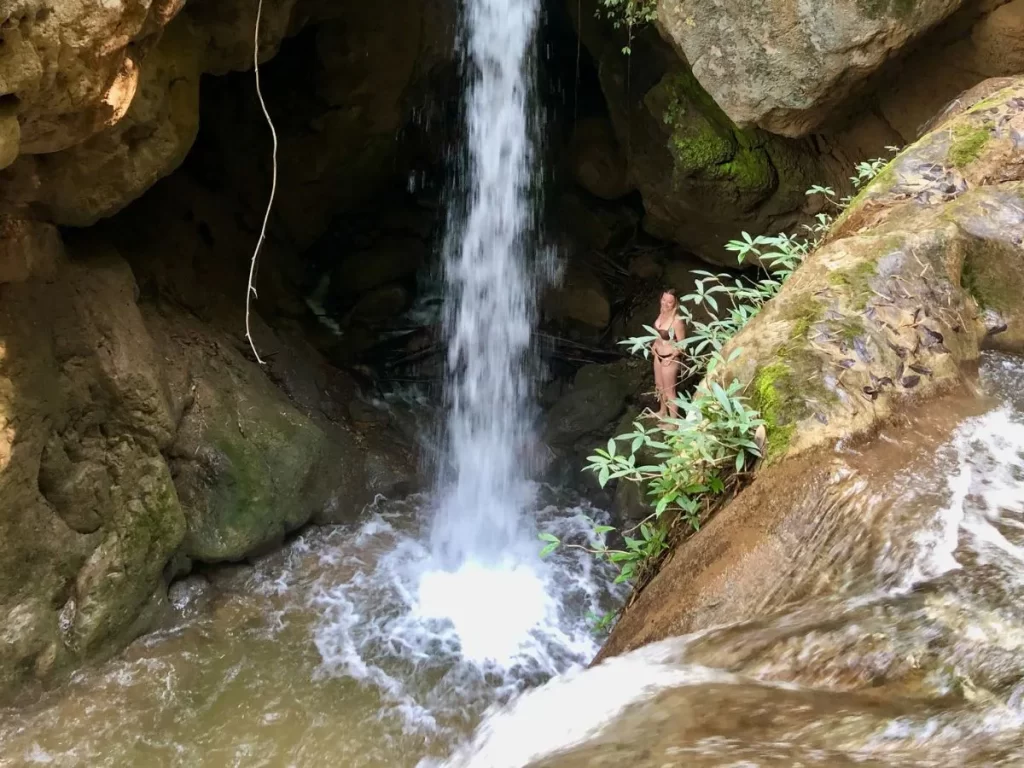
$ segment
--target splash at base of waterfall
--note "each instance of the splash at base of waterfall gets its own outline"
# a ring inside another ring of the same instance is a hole
[[[334,765],[350,768],[411,768],[426,756],[442,756],[467,737],[488,707],[509,700],[526,688],[589,662],[598,646],[587,613],[613,609],[624,595],[589,555],[570,550],[539,560],[540,542],[509,551],[505,569],[468,564],[452,573],[436,567],[429,544],[430,498],[422,497],[396,502],[380,500],[354,525],[308,529],[286,547],[250,566],[229,566],[211,572],[212,585],[194,576],[171,591],[179,616],[172,626],[138,640],[114,661],[78,672],[69,684],[20,709],[0,709],[0,766],[150,766],[219,768],[225,765],[283,767]],[[534,524],[570,539],[591,530],[587,518],[603,514],[576,498],[540,486]]]
[[[328,673],[348,676],[378,688],[408,731],[441,732],[464,720],[465,716],[548,678],[589,662],[598,649],[591,620],[618,603],[624,592],[611,586],[614,571],[579,550],[566,550],[541,561],[538,542],[510,543],[503,560],[482,562],[469,559],[450,570],[436,560],[421,521],[430,516],[425,497],[375,508],[353,540],[353,544],[334,555],[350,575],[344,582],[320,584],[314,600],[323,615],[315,639]],[[591,534],[591,520],[601,514],[586,504],[576,505],[568,515],[556,504],[542,504],[535,514],[536,525],[571,540]],[[420,506],[419,514],[410,514],[410,507]]]

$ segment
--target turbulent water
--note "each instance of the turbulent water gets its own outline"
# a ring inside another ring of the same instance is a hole
[[[445,245],[446,310],[445,315],[448,349],[446,392],[449,408],[444,438],[448,460],[442,468],[440,507],[432,537],[434,552],[451,566],[510,570],[508,544],[525,539],[524,514],[530,499],[525,456],[529,454],[531,417],[528,355],[534,319],[535,281],[527,247],[535,239],[531,194],[534,161],[531,137],[532,46],[536,31],[539,0],[466,0],[462,11],[468,74],[465,107],[467,158],[456,190],[466,201],[453,200]]]
[[[280,552],[262,559],[253,568],[242,566],[214,571],[212,587],[201,580],[186,581],[171,590],[177,618],[169,627],[137,641],[118,659],[76,674],[71,683],[24,708],[0,710],[0,766],[276,766],[411,767],[428,755],[442,756],[468,735],[488,706],[507,699],[561,671],[586,664],[598,648],[586,614],[604,612],[622,598],[607,591],[608,574],[595,570],[589,557],[565,551],[537,566],[538,594],[514,594],[523,605],[508,602],[500,584],[479,584],[512,617],[526,610],[535,624],[528,637],[514,642],[501,623],[486,628],[477,623],[469,603],[465,617],[435,619],[437,594],[420,583],[432,567],[429,539],[430,498],[417,498],[402,502],[379,501],[357,525],[309,530]],[[568,537],[581,535],[600,512],[542,487],[534,489],[536,523]],[[487,659],[473,658],[482,648]]]

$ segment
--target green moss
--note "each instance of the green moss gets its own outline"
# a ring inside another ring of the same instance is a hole
[[[806,340],[813,325],[821,320],[824,310],[823,305],[809,294],[804,294],[796,299],[787,309],[785,317],[794,323],[791,333],[791,340]]]
[[[852,268],[831,273],[829,277],[829,284],[840,289],[849,297],[852,307],[856,310],[861,311],[865,309],[873,292],[870,283],[877,273],[877,260],[871,259],[862,262]],[[886,254],[894,250],[885,246]]]
[[[735,146],[717,133],[709,126],[703,126],[703,130],[692,132],[677,130],[673,132],[670,143],[670,148],[678,170],[685,172],[701,171],[718,166],[729,161],[735,152]]]
[[[964,168],[979,157],[982,150],[991,138],[990,130],[984,126],[974,126],[962,124],[954,128],[952,142],[947,156],[950,163],[957,168]]]
[[[790,409],[786,399],[786,393],[792,390],[792,372],[788,366],[781,362],[776,362],[760,369],[755,376],[754,385],[753,403],[766,423],[767,443],[764,459],[770,462],[779,459],[787,452],[795,431],[795,422],[791,420],[788,413]]]
[[[916,7],[918,0],[859,0],[858,5],[861,11],[869,18],[876,19],[887,16],[903,19],[912,14]]]
[[[667,103],[661,118],[672,129],[668,145],[675,164],[674,172],[683,177],[698,175],[703,178],[731,182],[741,193],[762,192],[772,187],[775,179],[771,162],[763,146],[764,140],[761,132],[740,130],[712,99],[687,69],[666,76],[652,91],[661,91],[658,99]]]

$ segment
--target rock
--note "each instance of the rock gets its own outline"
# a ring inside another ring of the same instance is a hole
[[[234,71],[245,71],[253,68],[254,39],[257,5],[243,0],[188,0],[184,13],[198,32],[197,49],[201,52],[203,72],[219,75]],[[294,13],[298,0],[264,0],[260,19],[259,46],[261,64],[276,55],[285,37],[298,31],[306,19]]]
[[[48,220],[61,225],[86,226],[115,213],[137,198],[158,180],[178,167],[191,147],[198,129],[199,65],[191,30],[184,22],[177,22],[166,30],[157,47],[137,66],[138,82],[130,108],[115,125],[63,151],[44,155],[23,155],[0,175],[6,206],[33,206],[45,211]]]
[[[654,256],[649,253],[643,253],[631,259],[629,263],[628,270],[630,274],[644,280],[655,280],[662,276],[664,269],[663,265]]]
[[[0,116],[0,171],[14,162],[18,155],[20,147],[20,124],[15,116]]]
[[[396,318],[405,310],[409,303],[410,299],[409,291],[401,284],[391,284],[376,288],[360,297],[348,315],[350,321],[369,325],[380,324]]]
[[[961,366],[976,360],[981,348],[1024,350],[1024,215],[1019,202],[1024,191],[1024,156],[1016,139],[1024,127],[1024,79],[1015,83],[943,122],[901,154],[863,191],[831,231],[827,243],[814,252],[773,301],[723,350],[724,356],[741,347],[744,353],[715,373],[718,380],[743,382],[768,422],[769,460],[776,460],[871,430],[900,409],[905,401],[923,399],[961,382]],[[984,314],[987,309],[997,310],[1007,330],[994,334]]]
[[[170,444],[175,427],[158,359],[135,303],[135,282],[124,262],[101,250],[77,250],[75,260],[60,263],[46,278],[4,284],[4,300],[0,304],[0,334],[5,342],[0,371],[0,445],[0,608],[6,617],[0,663],[0,688],[8,692],[35,678],[48,679],[77,662],[132,639],[156,615],[146,607],[158,605],[161,570],[185,535],[185,520],[161,451]],[[41,238],[22,238],[23,247],[54,248],[52,231]]]
[[[629,193],[632,188],[628,180],[626,163],[610,121],[605,118],[585,118],[577,121],[569,147],[569,160],[574,180],[589,193],[605,200],[615,200]]]
[[[376,241],[371,249],[340,255],[338,267],[331,274],[331,292],[345,300],[360,296],[390,283],[410,278],[426,260],[427,248],[423,241],[415,238],[386,235]]]
[[[118,0],[112,3],[89,0],[13,0],[0,15],[0,40],[5,54],[0,61],[0,93],[14,108],[20,123],[22,153],[52,153],[75,145],[116,122],[124,113],[134,90],[135,68],[160,29],[181,9],[182,0]]]
[[[889,124],[896,128],[903,137],[902,143],[912,142],[923,133],[922,128],[952,97],[977,85],[981,79],[1015,75],[1024,70],[1024,1],[1015,0],[1006,4],[1000,3],[987,14],[943,29],[942,35],[907,59],[894,81],[878,92],[879,110]],[[980,3],[982,11],[993,3]]]
[[[643,230],[660,239],[674,242],[711,263],[733,265],[735,260],[722,247],[742,230],[757,234],[791,228],[807,217],[809,201],[804,191],[814,184],[831,183],[842,189],[848,174],[811,142],[787,139],[755,129],[739,127],[723,112],[676,54],[650,30],[637,32],[630,57],[621,53],[623,42],[585,6],[577,21],[583,42],[594,58],[616,136],[625,153],[630,184],[641,193],[645,211]],[[576,14],[575,4],[570,4],[570,13]]]
[[[400,0],[385,14],[364,3],[310,2],[297,5],[289,29],[296,30],[307,16],[322,21],[304,32],[303,40],[286,49],[264,68],[264,90],[279,131],[279,183],[274,222],[298,251],[309,247],[325,232],[338,212],[365,206],[376,208],[379,197],[406,189],[418,141],[434,121],[447,120],[447,115],[433,115],[446,100],[425,94],[445,81],[448,62],[452,61],[455,4],[447,0]],[[270,184],[270,142],[262,111],[251,90],[251,75],[234,75],[204,83],[203,139],[208,141],[205,157],[229,187],[238,191],[247,209],[262,210]],[[222,4],[217,0],[203,0],[203,15],[219,15]],[[254,5],[232,1],[227,5],[231,15],[239,8],[250,14]],[[225,150],[240,145],[253,146],[258,156]],[[237,41],[251,55],[251,34]],[[290,5],[293,0],[281,0],[280,6]]]
[[[259,552],[305,522],[325,504],[336,488],[337,472],[327,464],[330,447],[325,432],[289,402],[256,366],[208,330],[171,310],[158,312],[147,309],[146,323],[166,359],[171,390],[183,394],[176,436],[168,451],[178,493],[188,523],[182,550],[187,557],[206,562],[239,559]]]
[[[544,300],[544,312],[546,317],[556,322],[572,321],[593,329],[602,330],[607,327],[610,320],[610,300],[607,289],[586,263],[576,259],[571,261],[559,285],[546,293]]]
[[[610,205],[591,199],[585,200],[583,196],[571,193],[562,193],[557,202],[557,217],[562,227],[578,244],[591,248],[602,250],[623,242],[635,233],[639,217],[634,210],[622,205]]]
[[[197,615],[210,603],[213,590],[210,583],[205,577],[198,575],[192,575],[171,584],[168,591],[168,600],[171,606],[181,617],[186,618]]]
[[[729,117],[741,127],[757,126],[776,134],[793,137],[805,136],[820,126],[874,71],[964,5],[966,0],[937,0],[925,3],[896,0],[838,0],[825,6],[801,3],[796,0],[728,0],[711,4],[695,0],[660,0],[657,9],[659,27],[683,60],[691,62],[694,76]]]
[[[0,283],[22,282],[32,277],[47,279],[53,276],[64,257],[63,247],[58,230],[49,224],[6,216],[0,216]]]
[[[644,379],[646,368],[641,361],[628,360],[606,365],[587,365],[580,369],[575,378],[571,391],[559,399],[546,415],[544,441],[550,445],[559,446],[570,446],[585,435],[607,426],[621,414],[628,398],[636,393]]]

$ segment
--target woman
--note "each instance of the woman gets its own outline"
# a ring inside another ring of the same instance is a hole
[[[660,405],[657,417],[664,418],[667,414],[674,418],[678,418],[678,408],[675,404],[676,394],[676,387],[680,369],[680,359],[682,351],[679,345],[685,337],[685,326],[678,313],[678,299],[674,289],[668,289],[663,292],[660,302],[660,312],[654,326],[659,336],[654,342],[652,346],[655,383]]]

